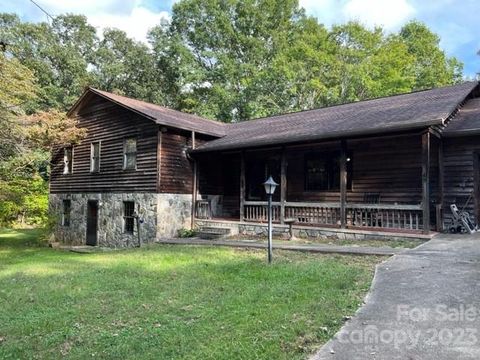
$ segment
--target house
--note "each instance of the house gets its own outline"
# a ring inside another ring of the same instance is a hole
[[[273,218],[276,232],[288,232],[286,223],[293,222],[295,231],[307,236],[427,238],[448,227],[451,221],[449,205],[455,202],[478,219],[480,215],[480,87],[477,81],[457,85],[275,116],[238,123],[224,124],[92,88],[88,88],[69,112],[87,131],[87,137],[79,144],[53,153],[50,195],[51,210],[60,215],[56,238],[69,243],[114,246],[132,246],[158,238],[174,236],[179,228],[201,227],[211,231],[252,234],[264,232],[266,220],[266,198],[261,185],[270,174],[280,185],[273,198]]]

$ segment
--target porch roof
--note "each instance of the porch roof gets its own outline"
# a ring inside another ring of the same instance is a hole
[[[467,101],[465,105],[459,110],[457,115],[449,122],[447,126],[443,131],[443,135],[448,137],[451,136],[460,136],[471,135],[480,133],[480,98],[475,98]]]
[[[371,134],[379,134],[425,127],[433,125],[441,125],[452,114],[474,89],[478,84],[477,80],[456,85],[357,102],[317,109],[291,113],[226,125],[226,136],[201,145],[192,152],[203,152],[247,148],[259,146],[282,144],[322,139],[347,137]]]

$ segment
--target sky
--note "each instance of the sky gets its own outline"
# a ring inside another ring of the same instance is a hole
[[[357,20],[369,26],[382,25],[387,32],[398,31],[405,22],[416,19],[426,23],[430,29],[439,35],[441,39],[440,47],[450,56],[455,56],[463,62],[465,75],[472,78],[480,69],[480,56],[476,54],[480,47],[480,29],[478,18],[480,11],[480,0],[299,0],[300,5],[305,8],[307,14],[316,17],[318,21],[328,26],[353,20]],[[86,15],[90,23],[100,31],[105,27],[115,27],[123,30],[136,40],[145,41],[148,29],[159,23],[162,18],[169,18],[174,0],[33,0],[53,16],[65,13],[78,13]],[[23,21],[47,21],[46,15],[29,0],[0,0],[0,12],[17,13]]]

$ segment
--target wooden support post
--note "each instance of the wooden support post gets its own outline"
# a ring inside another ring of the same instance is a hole
[[[285,220],[285,207],[287,191],[287,168],[286,149],[284,146],[282,149],[281,159],[281,163],[280,196],[280,201],[281,205],[280,212],[280,220],[281,224],[284,224]]]
[[[427,235],[430,231],[430,132],[428,131],[422,134],[422,198],[423,220],[423,233]]]
[[[240,157],[241,155],[240,162],[240,222],[244,222],[245,201],[246,186],[245,171],[245,153],[246,152],[242,151]]]
[[[473,192],[474,207],[475,215],[475,220],[478,225],[480,222],[480,152],[474,150],[473,155]]]
[[[193,169],[192,190],[192,200],[191,221],[191,229],[195,228],[196,207],[198,188],[198,169],[197,160],[193,158]],[[195,133],[193,130],[191,134],[192,145],[192,149],[195,149]]]
[[[346,203],[347,181],[347,144],[346,140],[341,140],[340,168],[340,220],[342,229],[346,228]]]
[[[444,206],[444,167],[443,146],[443,142],[440,138],[438,141],[438,193],[436,213],[436,231],[440,232],[443,231],[443,215],[445,211]]]

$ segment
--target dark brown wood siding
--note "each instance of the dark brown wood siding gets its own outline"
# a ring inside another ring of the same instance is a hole
[[[464,208],[473,216],[476,211],[475,206],[474,179],[476,170],[478,175],[478,169],[474,169],[474,165],[475,157],[480,155],[480,136],[471,136],[473,137],[447,138],[443,138],[444,187],[444,200],[443,204],[444,214],[444,224],[448,226],[452,217],[450,209],[450,204],[455,203],[460,210]]]
[[[363,202],[366,193],[379,193],[381,203],[416,204],[421,203],[421,135],[412,136],[383,139],[359,140],[347,140],[347,150],[353,161],[352,188],[347,191],[347,202]],[[288,151],[287,160],[288,164],[287,173],[287,201],[339,201],[340,195],[339,191],[305,191],[305,177],[304,172],[305,156],[310,153],[325,154],[340,150],[340,143],[337,142],[294,151]]]
[[[50,189],[52,193],[73,192],[152,192],[156,191],[157,181],[157,143],[158,125],[151,121],[102,98],[98,96],[94,96],[76,117],[79,121],[80,126],[87,129],[87,137],[78,145],[74,146],[73,165],[73,174],[63,174],[63,149],[59,149],[52,156],[52,167]],[[125,137],[137,137],[137,170],[123,170],[123,145]],[[90,173],[90,150],[91,142],[101,141],[101,150],[100,173]]]
[[[192,194],[193,186],[193,160],[189,158],[187,152],[192,146],[192,134],[189,132],[168,128],[166,131],[161,133],[160,148],[161,159],[160,160],[160,174],[159,193]],[[208,139],[198,134],[196,136],[196,146],[198,146]]]

